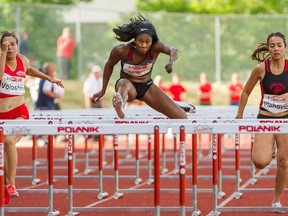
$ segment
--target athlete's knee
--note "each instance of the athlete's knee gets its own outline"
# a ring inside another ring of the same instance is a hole
[[[13,140],[9,139],[5,139],[4,144],[4,148],[6,149],[14,147],[15,143],[14,144]]]
[[[118,89],[121,85],[121,87],[129,87],[131,85],[131,81],[127,80],[129,79],[122,79],[124,78],[120,79],[117,83]]]
[[[283,169],[281,170],[286,171],[288,170],[288,158],[280,157],[278,157],[277,161],[277,165],[279,169]]]
[[[252,158],[253,163],[255,167],[259,169],[263,169],[270,164],[271,160],[270,160],[263,158]]]
[[[183,112],[181,120],[182,119],[188,119],[188,117],[186,113],[184,112]]]

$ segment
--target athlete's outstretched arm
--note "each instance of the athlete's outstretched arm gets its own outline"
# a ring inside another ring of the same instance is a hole
[[[153,46],[153,51],[155,51],[155,53],[163,53],[170,56],[170,57],[167,64],[166,64],[165,68],[168,73],[171,73],[173,70],[173,66],[174,62],[178,59],[179,55],[179,52],[177,48],[165,44],[160,41],[157,41]]]
[[[114,66],[120,61],[123,51],[123,45],[119,45],[117,46],[116,46],[111,50],[110,55],[106,63],[105,63],[103,75],[103,81],[102,90],[94,94],[92,98],[92,101],[96,102],[98,101],[105,95],[110,78],[113,72]]]

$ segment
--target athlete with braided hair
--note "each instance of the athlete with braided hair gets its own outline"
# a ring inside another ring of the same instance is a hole
[[[288,61],[285,57],[286,47],[286,42],[285,37],[281,32],[276,32],[269,35],[266,42],[260,44],[251,56],[253,60],[257,60],[260,63],[255,66],[242,92],[236,118],[241,119],[250,94],[258,81],[260,83],[261,91],[261,99],[259,107],[258,119],[273,119],[271,118],[279,119],[288,118]],[[273,157],[274,151],[274,144],[276,141],[277,151],[277,172],[276,176],[274,197],[272,202],[272,206],[277,208],[281,207],[280,199],[284,191],[288,177],[288,147],[287,142],[288,138],[288,134],[275,134],[269,133],[267,134],[255,134],[255,138],[252,150],[252,159],[254,164],[257,168],[262,169],[269,165]]]
[[[114,66],[119,62],[121,62],[121,66],[120,77],[115,85],[116,92],[112,99],[113,106],[119,118],[123,119],[125,116],[124,109],[126,102],[131,102],[136,99],[143,101],[152,108],[170,118],[177,119],[186,119],[187,117],[185,111],[194,111],[195,107],[188,103],[179,105],[169,98],[158,86],[154,84],[151,75],[154,63],[155,63],[159,54],[162,53],[169,56],[169,60],[165,67],[167,73],[171,73],[173,69],[173,63],[177,60],[179,53],[177,49],[165,44],[159,40],[156,30],[152,23],[140,14],[135,18],[130,18],[130,23],[114,28],[113,30],[116,35],[116,39],[122,42],[128,42],[117,45],[111,50],[110,55],[104,67],[103,80],[103,85],[102,90],[93,95],[92,101],[96,102],[103,97],[106,91],[108,83],[113,72]]]

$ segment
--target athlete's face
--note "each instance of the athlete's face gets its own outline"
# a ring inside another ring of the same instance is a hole
[[[268,43],[269,48],[269,52],[272,58],[275,59],[279,59],[284,58],[286,49],[284,42],[282,38],[277,36],[274,36],[269,39],[269,45]]]
[[[135,39],[136,48],[140,54],[141,54],[145,55],[150,48],[152,44],[152,37],[149,35],[145,33],[141,34],[139,34]]]
[[[17,51],[18,47],[18,45],[15,38],[11,36],[6,36],[8,37],[3,38],[2,44],[1,46],[2,50],[7,50],[7,58],[11,58],[16,56]]]

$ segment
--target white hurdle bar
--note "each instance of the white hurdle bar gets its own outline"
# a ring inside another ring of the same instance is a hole
[[[115,124],[101,123],[89,125],[89,126],[81,124],[77,125],[71,124],[52,125],[42,124],[31,124],[25,119],[22,123],[23,126],[16,126],[12,124],[3,124],[4,134],[13,134],[30,135],[34,134],[39,135],[50,135],[65,134],[72,135],[76,133],[81,134],[111,134],[111,127],[113,127],[113,132],[118,134],[137,133],[137,131],[141,129],[141,133],[145,134],[145,133],[149,134],[153,133],[154,129],[158,128],[156,134],[159,139],[158,133],[167,133],[168,128],[172,128],[173,133],[181,133],[181,129],[185,128],[185,133],[189,133],[193,134],[202,133],[220,134],[229,133],[235,134],[239,133],[243,134],[258,133],[275,133],[273,134],[288,133],[288,128],[286,123],[268,123],[264,125],[260,123],[247,123],[243,122],[229,123],[195,123],[175,122],[175,120],[170,120],[170,122],[163,122],[156,124],[155,122],[147,124],[128,124],[123,127],[123,125]],[[213,179],[214,201],[213,214],[218,216],[219,210],[228,211],[229,209],[224,207],[222,208],[218,208],[217,201],[217,184],[215,184],[217,180],[217,174],[213,173],[214,178]],[[156,197],[154,209],[156,215],[160,215],[160,206]],[[275,211],[275,208],[269,207],[262,208],[262,207],[257,210],[263,212],[263,210],[270,212]],[[155,168],[155,181],[158,177],[156,175],[160,171]],[[156,189],[155,187],[155,193],[160,194],[158,185]],[[0,202],[0,209],[4,208],[2,199]],[[217,153],[217,146],[213,146],[213,150]],[[212,160],[217,159],[216,153]],[[288,210],[288,208],[283,207],[281,210]],[[239,211],[243,211],[244,208],[240,207]],[[1,192],[3,197],[3,186],[1,190]],[[181,208],[183,204],[183,198],[182,196]],[[155,163],[160,160],[155,158]],[[4,169],[0,162],[0,168]],[[69,213],[74,214],[73,209]],[[180,212],[186,212],[183,208]],[[0,177],[3,178],[3,174],[2,172]],[[250,211],[252,209],[247,208],[245,209]],[[215,167],[217,163],[213,161]],[[254,211],[258,208],[253,207]],[[2,151],[0,155],[4,155]],[[4,145],[2,142],[0,146]],[[232,209],[235,211],[236,207]],[[155,166],[159,168],[161,166]],[[91,210],[95,212],[95,209]],[[155,185],[157,185],[156,181]],[[70,200],[71,202],[72,196]]]

